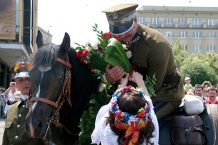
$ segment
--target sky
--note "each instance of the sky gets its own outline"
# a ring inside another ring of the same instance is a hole
[[[197,6],[214,7],[214,6],[218,7],[218,0],[148,0],[91,0],[38,0],[38,25],[53,35],[52,42],[56,44],[60,44],[63,39],[65,31],[70,35],[71,39],[71,46],[76,47],[75,42],[83,45],[88,41],[93,42],[97,41],[96,33],[92,31],[92,26],[98,23],[99,30],[102,30],[104,32],[108,32],[109,28],[106,17],[105,13],[102,12],[102,10],[109,8],[115,5],[126,3],[135,3],[139,4],[138,10],[142,5],[157,6]]]

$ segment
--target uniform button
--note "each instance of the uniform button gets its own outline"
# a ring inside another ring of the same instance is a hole
[[[17,128],[20,128],[20,125],[18,123]]]
[[[21,117],[23,115],[19,114],[18,113],[18,117]]]
[[[141,64],[137,65],[140,66],[140,65]]]
[[[22,105],[23,109],[25,106],[26,105]]]
[[[18,136],[15,136],[15,139],[18,139]]]

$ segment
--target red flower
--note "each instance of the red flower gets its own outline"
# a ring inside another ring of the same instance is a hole
[[[98,51],[101,53],[105,52],[104,51],[101,47],[98,47]]]
[[[115,35],[114,38],[119,41],[120,41],[120,40],[119,36]]]
[[[104,39],[109,38],[107,39],[111,38],[111,33],[109,32],[105,32],[104,34],[103,32],[102,38]]]
[[[86,56],[89,51],[88,50],[84,50],[82,53],[82,57],[86,57]]]
[[[76,57],[80,60],[78,61],[83,62],[82,55],[83,55],[83,51],[79,51],[76,53]]]
[[[90,63],[87,64],[89,70],[93,71],[94,69],[90,67]]]
[[[143,110],[139,113],[138,113],[137,117],[138,115],[138,118],[142,118],[145,114],[146,112],[147,111]]]
[[[132,71],[130,72],[129,73],[129,77],[132,76],[133,72],[137,69],[136,68],[133,64],[131,67],[132,67]]]
[[[110,32],[106,32],[102,34],[102,38],[104,39],[109,38],[107,39],[112,38],[112,34]],[[120,40],[119,36],[115,35],[113,36],[116,40],[120,41]]]

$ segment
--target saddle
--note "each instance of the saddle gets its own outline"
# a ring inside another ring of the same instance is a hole
[[[203,136],[205,136],[206,140],[205,139],[205,144],[210,145],[218,145],[218,109],[217,105],[213,104],[205,104],[205,108],[203,112],[202,113],[198,115],[202,122],[202,125],[198,126]],[[174,139],[175,139],[175,135],[173,136],[172,124],[175,124],[171,121],[173,121],[174,116],[185,116],[183,119],[189,118],[190,119],[184,110],[183,107],[180,107],[172,113],[158,120],[159,124],[159,144],[162,145],[174,145],[176,144]],[[185,122],[187,123],[188,119],[187,121],[182,121],[184,124],[181,126],[179,127],[184,127],[185,124]],[[177,145],[186,145],[181,143]],[[194,144],[189,144],[189,145],[193,145]],[[188,145],[188,142],[187,143],[187,144]]]

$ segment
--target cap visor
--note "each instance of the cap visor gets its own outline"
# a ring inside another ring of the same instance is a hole
[[[133,27],[134,23],[134,21],[133,21],[129,23],[118,27],[112,27],[110,26],[109,28],[111,33],[115,35],[121,35],[127,32]]]

